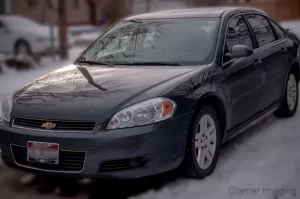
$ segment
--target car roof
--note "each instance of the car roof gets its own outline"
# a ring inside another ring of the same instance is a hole
[[[127,20],[149,19],[170,18],[185,18],[194,17],[221,18],[225,13],[229,13],[250,12],[256,12],[265,14],[262,11],[255,8],[243,7],[209,7],[205,8],[203,7],[201,8],[184,9],[176,10],[170,10],[155,12],[143,14],[138,15],[127,18]]]

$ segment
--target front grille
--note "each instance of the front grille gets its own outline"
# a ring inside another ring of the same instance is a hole
[[[42,130],[61,131],[73,131],[88,132],[92,132],[95,127],[96,124],[93,122],[65,121],[44,120],[42,119],[33,119],[27,118],[15,117],[13,122],[13,126],[16,127],[34,129]],[[50,129],[47,129],[42,125],[48,122],[49,123],[50,122],[56,126]]]
[[[55,171],[75,172],[79,172],[83,170],[86,152],[80,152],[64,151],[60,151],[59,154],[59,164],[57,165],[48,164],[44,164],[32,162],[28,162],[27,159],[27,149],[28,148],[19,146],[11,145],[12,152],[15,160],[18,165],[23,166],[34,168],[46,170]]]

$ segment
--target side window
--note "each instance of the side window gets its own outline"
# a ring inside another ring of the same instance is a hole
[[[254,32],[258,42],[259,47],[263,46],[272,42],[275,41],[275,37],[273,33],[272,29],[269,23],[266,18],[260,15],[255,14],[251,14],[246,16]]]
[[[247,26],[245,21],[242,16],[237,16],[233,18],[229,22],[227,30],[226,35],[224,50],[223,61],[224,63],[229,61],[231,60],[230,55],[233,46],[236,45],[245,45],[251,48],[253,48],[253,45],[251,37]]]
[[[276,33],[278,37],[278,39],[281,39],[285,37],[285,34],[284,33],[278,25],[271,21],[270,22],[271,24],[274,29],[274,30]]]

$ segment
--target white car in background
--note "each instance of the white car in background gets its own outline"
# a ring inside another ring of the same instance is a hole
[[[11,53],[18,54],[41,55],[50,53],[52,49],[50,28],[47,26],[41,25],[31,20],[21,16],[13,15],[4,16],[6,15],[0,15],[0,53],[10,54]],[[56,26],[53,30],[54,41],[53,44],[53,50],[56,54],[59,50],[59,42],[58,29]],[[70,34],[68,34],[68,46],[71,46],[75,43]]]

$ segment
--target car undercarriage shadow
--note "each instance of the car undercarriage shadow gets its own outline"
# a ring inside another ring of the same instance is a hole
[[[168,184],[173,182],[178,179],[179,174],[175,171],[170,172],[166,173],[160,175],[146,178],[137,180],[119,180],[101,181],[97,181],[92,184],[91,187],[89,199],[110,198],[118,198],[123,199],[141,194],[149,190],[157,190]]]
[[[69,197],[71,198],[83,193],[84,197],[83,198],[91,199],[108,198],[112,198],[123,199],[134,196],[138,195],[149,190],[157,190],[168,184],[173,182],[179,178],[178,170],[174,170],[166,173],[155,176],[140,179],[132,180],[118,180],[114,179],[98,180],[93,181],[87,184],[82,184],[78,181],[70,179],[66,179],[54,177],[40,177],[36,177],[32,185],[32,186],[36,188],[39,194],[55,194],[64,197]]]

